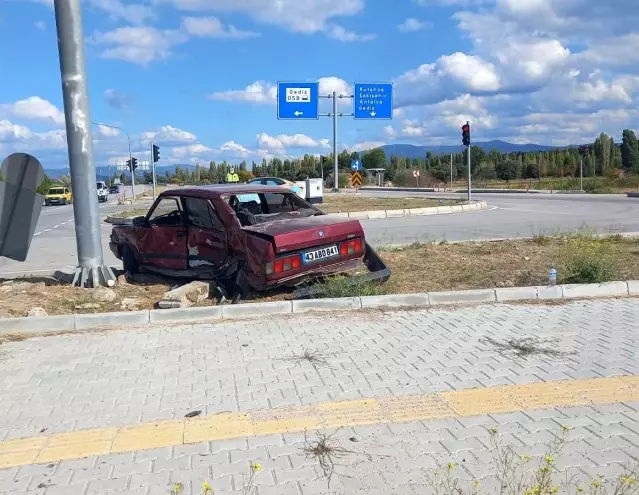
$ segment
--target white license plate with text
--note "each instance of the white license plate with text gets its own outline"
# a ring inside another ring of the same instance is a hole
[[[311,263],[334,257],[339,256],[339,251],[337,245],[333,245],[310,251],[304,252],[302,255],[302,260],[304,264]]]

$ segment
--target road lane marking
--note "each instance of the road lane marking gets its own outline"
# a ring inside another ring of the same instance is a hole
[[[223,413],[202,417],[161,421],[130,426],[99,428],[4,441],[0,443],[0,469],[25,465],[55,462],[60,460],[127,452],[211,441],[364,425],[424,421],[559,407],[573,407],[639,401],[639,376],[618,376],[620,377],[546,382],[463,390],[416,396],[385,397],[238,412]]]

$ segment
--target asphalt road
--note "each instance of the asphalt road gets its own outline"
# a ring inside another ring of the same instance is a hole
[[[639,232],[639,200],[617,195],[537,195],[515,194],[483,194],[475,198],[487,201],[491,209],[484,211],[432,216],[362,221],[368,240],[375,246],[402,245],[416,242],[474,240],[510,237],[524,237],[539,233],[548,234],[586,228],[590,228],[600,233]],[[20,263],[0,258],[0,276],[14,277],[24,274],[41,274],[52,273],[55,269],[71,270],[75,267],[77,260],[72,206],[44,208],[36,231],[38,235],[33,240],[27,262]],[[109,252],[108,243],[111,226],[102,222],[102,237],[105,262],[115,266],[121,266],[120,262]],[[416,196],[414,193],[377,192],[366,192],[365,196]],[[108,203],[100,208],[102,220],[112,211],[124,209]],[[443,194],[435,195],[442,198],[464,195]]]

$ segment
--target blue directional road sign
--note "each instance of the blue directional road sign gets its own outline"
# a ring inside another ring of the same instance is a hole
[[[361,161],[356,159],[357,160],[352,160],[351,165],[351,170],[354,172],[359,171],[363,168],[362,167]]]
[[[319,82],[278,82],[278,99],[277,118],[281,120],[287,119],[292,120],[319,119]]]
[[[354,119],[366,119],[385,120],[392,119],[393,107],[393,87],[392,83],[355,83],[354,100]]]

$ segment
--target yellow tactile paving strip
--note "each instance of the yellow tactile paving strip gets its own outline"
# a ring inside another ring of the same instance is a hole
[[[250,411],[242,413],[223,413],[206,417],[172,420],[119,428],[102,428],[0,442],[0,468],[4,468],[98,455],[104,455],[210,441],[330,428],[401,422],[409,422],[520,411],[554,407],[571,407],[622,402],[639,401],[639,376],[623,376],[611,378],[561,381],[456,391],[422,396],[389,397]]]

